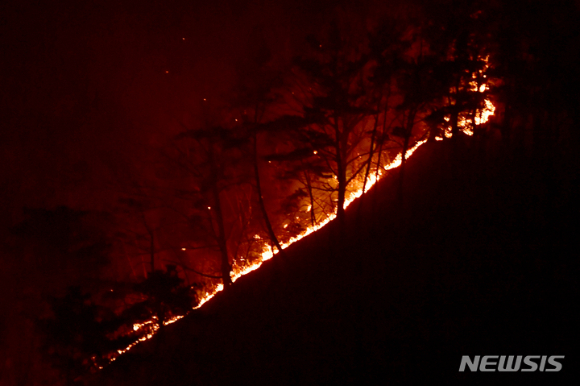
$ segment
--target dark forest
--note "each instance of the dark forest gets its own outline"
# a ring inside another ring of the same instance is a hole
[[[219,0],[214,2],[172,0],[135,2],[11,1],[0,5],[0,184],[0,385],[175,385],[491,384],[573,384],[580,364],[576,350],[578,340],[580,195],[580,2],[576,1],[490,0],[295,1],[281,2]],[[513,356],[518,364],[511,374],[458,370],[463,356]],[[560,368],[547,358],[559,355]]]

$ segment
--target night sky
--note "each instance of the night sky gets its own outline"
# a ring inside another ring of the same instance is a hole
[[[265,45],[278,63],[287,62],[309,33],[325,18],[332,2],[279,2],[245,1],[189,2],[185,1],[109,2],[24,2],[3,3],[1,11],[1,68],[3,132],[2,147],[2,200],[10,204],[2,207],[3,219],[20,219],[20,207],[53,205],[99,206],[106,197],[107,183],[129,178],[135,169],[146,168],[155,147],[161,145],[166,137],[182,130],[177,121],[191,121],[199,111],[202,99],[222,101],[236,79],[237,70]]]

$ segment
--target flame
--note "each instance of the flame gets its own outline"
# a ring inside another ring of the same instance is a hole
[[[234,265],[233,270],[232,282],[234,282],[240,277],[259,268],[263,262],[270,259],[280,251],[274,251],[265,245],[259,260],[249,265],[243,266]],[[283,250],[292,244],[317,231],[336,218],[336,211],[317,225],[311,226],[299,235],[292,238],[287,242],[280,244]],[[495,107],[489,99],[485,99],[485,108],[477,112],[475,120],[477,125],[486,123],[495,112]],[[359,188],[350,193],[344,204],[345,209],[356,199],[362,196],[363,192],[362,183]],[[378,173],[378,176],[374,174],[370,174],[366,183],[365,192],[378,182],[385,173]],[[392,162],[382,168],[386,171],[399,167],[402,163],[402,153],[399,153]],[[407,150],[405,158],[409,159],[417,149],[428,140],[418,141],[412,148]],[[474,134],[464,117],[462,121],[458,122],[463,132],[469,135]],[[205,298],[204,302],[208,300],[224,288],[220,285],[221,287]],[[488,88],[485,84],[479,88],[479,92],[483,92]],[[444,138],[436,137],[436,140],[440,141]],[[449,137],[445,132],[445,136],[449,138],[451,133],[449,129]],[[476,84],[473,91],[477,90]],[[309,205],[308,211],[312,208]],[[284,227],[286,229],[287,223]]]
[[[259,260],[247,265],[237,265],[235,260],[232,269],[232,283],[241,277],[257,269],[266,261],[270,259],[280,251],[271,249],[264,244],[261,255]],[[152,338],[159,327],[156,320],[150,320],[143,323],[133,325],[133,331],[138,332],[147,328],[147,333],[124,349],[117,350],[117,355],[122,355],[141,342]],[[335,212],[322,221],[315,225],[308,228],[302,233],[281,244],[282,250],[296,242],[319,230],[337,217]],[[382,168],[378,174],[369,174],[365,187],[365,192],[376,184],[385,174],[384,172],[398,167],[402,164],[402,153],[399,153],[392,162]],[[482,110],[478,111],[474,122],[479,125],[487,122],[491,116],[495,114],[495,107],[489,99],[485,99],[485,106]],[[208,301],[224,288],[223,284],[217,284],[213,289],[206,292],[194,309],[200,308]],[[348,197],[345,201],[344,206],[345,210],[353,201],[362,196],[363,192],[362,182],[357,189],[348,193]],[[460,117],[458,124],[466,135],[473,135],[472,128],[469,126],[470,122],[464,117]],[[408,159],[421,146],[428,140],[418,141],[412,148],[407,150],[405,159]],[[169,325],[184,317],[182,316],[176,316],[164,322],[164,325]],[[451,138],[451,130],[449,127],[444,134],[447,138]],[[487,85],[482,85],[478,91],[483,92],[487,89]],[[110,358],[110,363],[116,360],[118,356]],[[261,239],[259,235],[255,234],[253,239]],[[443,137],[436,137],[436,141],[442,141]],[[477,85],[473,85],[473,91],[477,90]],[[312,208],[309,204],[308,211]],[[289,224],[284,224],[285,229]],[[450,118],[445,118],[447,122]]]
[[[240,277],[259,268],[263,262],[270,259],[280,251],[276,251],[274,252],[266,246],[264,246],[260,259],[249,266],[241,267],[234,266],[234,274],[232,277],[232,282],[234,282]],[[299,235],[292,238],[285,243],[280,244],[283,250],[292,244],[317,231],[336,218],[336,211],[317,225],[311,226]],[[356,199],[363,195],[362,185],[359,189],[350,193],[348,199],[345,200],[344,207],[345,209]],[[398,153],[398,156],[389,164],[383,167],[385,171],[393,169],[401,165],[402,163],[402,155]],[[372,187],[375,183],[379,181],[381,176],[377,177],[375,174],[369,174],[365,190],[365,191]],[[417,143],[412,148],[407,150],[406,154],[406,158],[409,158],[426,140]],[[215,292],[216,293],[223,289],[223,286]],[[206,299],[213,298],[213,294]]]
[[[476,125],[480,125],[488,122],[489,118],[495,114],[495,107],[491,101],[486,98],[484,101],[485,107],[476,111],[474,119]],[[471,136],[473,135],[473,127],[471,118],[464,115],[459,115],[458,120],[458,126],[464,134]],[[482,84],[478,87],[476,81],[468,82],[471,87],[471,91],[476,91],[482,93],[489,89],[488,84]],[[447,126],[443,135],[447,138],[452,138],[452,126]],[[451,118],[445,117],[445,121],[449,122]],[[490,66],[486,64],[483,71],[484,71]],[[441,140],[444,138],[436,137],[436,140]],[[487,63],[488,58],[485,58],[485,62]],[[473,76],[475,79],[476,75],[474,72]],[[483,75],[484,79],[487,76]]]

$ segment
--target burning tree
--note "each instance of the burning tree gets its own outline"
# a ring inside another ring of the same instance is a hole
[[[369,80],[368,57],[359,42],[348,41],[336,23],[332,23],[325,37],[320,40],[311,35],[307,40],[309,54],[296,58],[290,104],[296,106],[301,112],[302,118],[283,117],[278,120],[279,124],[288,126],[294,138],[293,149],[284,154],[277,154],[270,159],[280,161],[301,160],[308,163],[310,174],[303,174],[307,188],[328,193],[340,224],[344,223],[344,207],[347,199],[348,187],[364,169],[366,152],[364,146],[369,115],[375,112],[376,101],[368,91],[371,86]],[[312,180],[313,176],[319,182],[316,187]],[[309,194],[312,206],[314,198]],[[313,158],[321,160],[314,163]]]
[[[379,144],[378,155],[380,160],[383,142],[394,142],[401,151],[401,162],[398,195],[403,198],[403,184],[407,152],[413,144],[428,139],[432,141],[453,137],[457,140],[460,131],[470,135],[493,114],[494,107],[488,99],[490,84],[486,50],[488,46],[485,35],[477,22],[477,12],[470,18],[467,9],[458,12],[466,17],[467,21],[454,16],[444,22],[426,17],[420,18],[420,22],[404,26],[393,20],[385,22],[371,34],[371,53],[375,65],[372,78],[377,89],[387,96],[383,117],[382,134],[377,136]],[[378,118],[378,114],[372,136],[374,142]]]
[[[282,201],[280,210],[285,222],[284,227],[289,237],[295,237],[304,232],[306,227],[310,226],[314,227],[331,216],[334,211],[331,194],[335,189],[325,181],[332,179],[333,175],[321,157],[317,157],[318,151],[306,147],[285,153],[269,155],[265,157],[269,162],[282,163],[277,172],[277,178],[284,182],[298,182],[300,187]],[[308,213],[308,218],[303,218],[302,213]]]
[[[282,79],[281,71],[271,62],[271,54],[264,40],[264,32],[256,28],[251,35],[251,48],[246,61],[238,65],[238,81],[234,90],[232,101],[233,109],[239,118],[239,123],[235,129],[251,144],[243,149],[249,152],[246,157],[252,160],[253,175],[256,200],[261,213],[265,231],[272,245],[276,247],[278,251],[283,251],[267,208],[263,190],[264,186],[261,175],[260,140],[269,126],[264,123],[267,118],[269,108],[279,99],[273,89],[280,86]],[[233,120],[238,123],[238,117]]]
[[[432,108],[431,123],[443,128],[445,137],[458,139],[460,130],[469,135],[477,133],[479,126],[488,120],[489,115],[493,114],[493,107],[488,99],[494,84],[493,71],[490,71],[489,58],[492,46],[487,27],[489,14],[473,4],[463,4],[452,7],[453,11],[439,18],[426,19],[423,25],[417,26],[417,34],[424,47],[424,52],[430,63],[429,67],[432,79],[430,87],[433,91],[438,106]]]
[[[249,243],[247,229],[251,224],[250,207],[251,195],[248,191],[248,161],[241,149],[247,145],[247,140],[228,127],[210,124],[194,129],[188,129],[175,138],[180,143],[176,147],[177,157],[176,162],[183,173],[184,185],[180,190],[183,197],[188,199],[191,205],[189,212],[190,225],[197,230],[200,237],[206,236],[214,240],[220,254],[221,277],[225,287],[231,284],[232,262],[243,240]]]

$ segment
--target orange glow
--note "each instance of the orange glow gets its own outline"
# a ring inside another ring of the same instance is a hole
[[[235,260],[232,269],[232,283],[241,277],[259,268],[264,261],[270,260],[279,250],[274,251],[264,244],[262,251],[261,257],[259,261],[246,265],[238,265]],[[143,329],[147,329],[148,333],[122,350],[117,351],[118,355],[122,355],[140,342],[151,339],[159,327],[154,319],[140,324],[133,324],[133,330],[137,332]],[[335,212],[317,225],[309,227],[306,231],[299,235],[290,239],[288,242],[280,244],[283,250],[292,244],[315,232],[323,227],[337,217]],[[218,293],[223,290],[223,284],[217,284],[215,288],[207,292],[202,298],[199,303],[194,309],[197,309],[201,307]],[[362,183],[357,190],[349,193],[344,205],[345,210],[356,198],[359,198],[362,194]],[[400,152],[395,159],[389,164],[381,168],[385,171],[393,169],[401,165],[403,159]],[[385,174],[382,172],[377,179],[375,174],[370,174],[366,184],[366,192]],[[406,158],[409,158],[426,140],[418,142],[413,148],[406,151]],[[184,317],[178,316],[164,322],[164,325],[169,325]],[[261,239],[259,235],[255,234],[253,239]],[[116,360],[116,357],[111,357],[110,363]],[[285,229],[289,224],[284,224]]]
[[[356,180],[351,183],[344,205],[345,209],[355,200],[363,195],[363,184],[366,192],[384,176],[386,171],[399,167],[402,163],[402,153],[399,153],[393,161],[379,169],[378,174],[370,173],[366,182]],[[270,259],[280,251],[272,249],[264,242],[261,255],[259,260],[248,264],[243,258],[235,259],[232,268],[232,282],[245,275],[259,268],[263,262]],[[133,332],[148,331],[145,335],[125,348],[117,351],[117,355],[122,355],[140,342],[152,338],[159,327],[155,319],[142,323],[133,325]],[[302,233],[281,244],[282,250],[322,228],[336,218],[336,211],[317,224],[308,228]],[[485,99],[485,108],[477,111],[475,119],[476,125],[486,123],[495,112],[495,107],[489,99]],[[206,292],[194,309],[198,309],[224,288],[221,283]],[[466,135],[473,135],[471,120],[464,116],[460,116],[458,122],[459,127]],[[422,140],[406,151],[406,159],[410,158],[415,151],[428,140]],[[472,91],[486,92],[487,85],[482,85],[478,88],[476,83],[471,81]],[[184,317],[177,316],[164,322],[164,325],[169,325]],[[444,134],[446,138],[451,138],[451,127],[447,127]],[[256,240],[261,240],[260,235],[256,234],[252,237]],[[312,210],[312,206],[308,205],[307,213]],[[436,137],[436,141],[442,141],[443,137]],[[116,357],[111,357],[110,362],[116,361]],[[284,224],[282,228],[287,228],[289,224]],[[444,118],[448,123],[450,118]],[[317,154],[316,149],[312,154]],[[209,205],[207,210],[212,210]],[[181,248],[183,252],[187,248]]]
[[[485,107],[476,111],[474,119],[476,125],[480,125],[488,122],[489,118],[495,114],[495,107],[489,99],[484,99]],[[473,135],[473,131],[472,118],[460,113],[458,117],[458,125],[462,132],[468,135]],[[478,86],[477,81],[469,81],[470,91],[473,91],[483,93],[489,89],[489,86],[485,83]],[[489,57],[487,57],[482,60],[486,63],[483,69],[479,71],[479,75],[482,75],[483,79],[487,77],[483,73],[489,68],[488,61]],[[447,126],[444,134],[446,138],[451,138],[452,134],[452,130],[451,126]],[[473,73],[471,78],[477,79],[477,73]],[[448,122],[451,120],[447,117],[443,118]],[[443,140],[438,137],[437,140]]]

